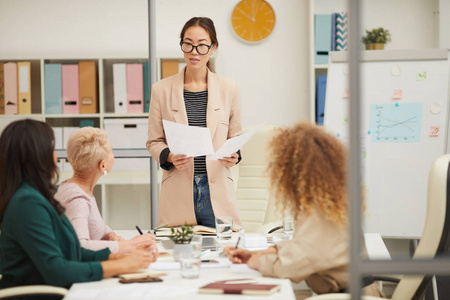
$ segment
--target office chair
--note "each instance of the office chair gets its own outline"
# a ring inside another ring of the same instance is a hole
[[[450,240],[449,234],[450,232],[450,154],[439,157],[433,164],[429,174],[427,201],[427,211],[424,229],[418,246],[414,254],[413,259],[418,258],[433,258],[448,252]],[[409,299],[416,300],[421,299],[425,291],[431,280],[432,276],[428,275],[408,275],[401,278],[392,296],[392,300],[402,300]],[[305,300],[331,300],[350,299],[350,294],[325,294],[323,295],[310,297]],[[382,298],[363,296],[364,300],[382,299]]]
[[[0,299],[32,296],[51,296],[56,297],[60,296],[62,298],[67,294],[68,290],[64,288],[46,285],[32,285],[28,286],[24,286],[7,288],[0,290]]]

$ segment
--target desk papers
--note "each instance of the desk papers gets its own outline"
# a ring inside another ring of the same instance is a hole
[[[189,157],[193,157],[205,155],[210,155],[214,153],[212,142],[209,129],[205,127],[191,126],[184,125],[168,121],[163,119],[163,125],[166,137],[167,143],[171,152],[176,155],[183,154]]]

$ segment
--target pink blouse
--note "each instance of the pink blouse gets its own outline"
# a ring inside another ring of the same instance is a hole
[[[112,253],[117,253],[119,249],[118,242],[116,241],[111,241],[101,240],[104,235],[112,231],[112,229],[106,225],[101,216],[97,205],[95,197],[89,195],[80,187],[77,184],[64,181],[60,185],[55,195],[55,199],[60,202],[65,209],[65,213],[75,230],[79,239],[81,247],[92,250],[99,250],[109,248]]]

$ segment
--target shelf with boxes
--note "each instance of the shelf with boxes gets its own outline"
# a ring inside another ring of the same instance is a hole
[[[146,58],[90,59],[53,59],[49,58],[37,59],[0,59],[0,92],[0,106],[4,107],[0,112],[0,132],[12,121],[25,118],[31,118],[47,122],[54,129],[56,150],[59,157],[60,181],[70,178],[72,174],[72,169],[66,158],[65,150],[68,138],[73,131],[84,126],[91,126],[103,128],[107,131],[116,157],[112,172],[100,179],[94,191],[99,208],[106,223],[114,229],[133,229],[136,221],[145,228],[150,227],[150,156],[145,146],[147,135],[149,93],[147,63]],[[28,110],[19,109],[24,104],[29,106]],[[122,70],[117,76],[113,71],[118,68]],[[120,111],[116,111],[121,100]],[[5,111],[5,105],[11,102]],[[25,98],[24,92],[28,93]]]

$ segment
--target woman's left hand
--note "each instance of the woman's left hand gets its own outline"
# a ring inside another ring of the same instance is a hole
[[[237,153],[233,153],[232,155],[231,153],[231,157],[224,157],[221,159],[218,160],[224,165],[228,167],[231,167],[237,164],[239,156]]]

